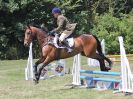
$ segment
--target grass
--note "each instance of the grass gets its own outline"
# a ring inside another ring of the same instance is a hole
[[[0,61],[0,99],[91,99],[116,99],[116,97],[119,97],[119,99],[132,99],[133,97],[133,95],[125,96],[122,94],[112,94],[113,90],[99,91],[92,89],[79,89],[81,88],[70,89],[70,87],[64,85],[69,84],[72,82],[72,75],[67,75],[60,77],[55,77],[51,79],[43,80],[42,79],[38,85],[34,85],[32,81],[25,81],[24,77],[24,69],[26,65],[27,61],[28,60],[15,60],[9,61],[11,60],[7,60],[5,61]],[[85,58],[82,58],[82,68],[91,69],[95,70],[94,69],[98,70],[100,68],[94,67],[88,67]],[[72,69],[72,58],[68,59],[67,60],[66,65],[67,63],[67,70],[70,66]],[[120,67],[120,64],[117,63],[113,68],[113,71],[119,71]]]

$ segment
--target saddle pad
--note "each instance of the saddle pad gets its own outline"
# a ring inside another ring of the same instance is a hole
[[[70,38],[66,39],[66,40],[71,48],[72,47],[74,46],[74,38]],[[57,41],[59,40],[57,39],[59,38],[55,37],[53,42],[55,47],[60,48],[67,48],[64,46],[58,46]]]

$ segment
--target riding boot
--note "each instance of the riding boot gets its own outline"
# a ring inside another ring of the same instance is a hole
[[[65,40],[62,42],[64,46],[65,44],[66,48],[67,46],[68,52],[72,52],[73,49],[71,48],[66,40]]]

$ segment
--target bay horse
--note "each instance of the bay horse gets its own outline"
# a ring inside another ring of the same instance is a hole
[[[63,59],[75,56],[77,54],[81,53],[82,56],[84,56],[98,60],[100,64],[100,67],[101,71],[107,71],[111,69],[112,63],[107,57],[106,58],[102,52],[101,45],[101,44],[97,37],[93,35],[85,34],[83,34],[75,38],[74,39],[74,47],[73,51],[68,53],[66,48],[61,48],[63,49],[57,48],[53,45],[52,44],[48,44],[49,38],[55,38],[45,31],[39,28],[32,26],[27,26],[25,33],[24,44],[24,46],[28,47],[33,40],[36,38],[39,44],[41,55],[40,54],[40,59],[35,63],[34,68],[34,73],[35,77],[34,79],[35,83],[39,83],[39,79],[40,79],[41,72],[45,66],[46,66],[51,62],[55,60]],[[109,66],[107,67],[106,68],[105,63],[104,59],[105,60],[109,63]],[[39,68],[37,67],[40,63],[44,64]],[[95,52],[98,51],[98,53]]]

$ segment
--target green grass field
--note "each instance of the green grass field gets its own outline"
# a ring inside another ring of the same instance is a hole
[[[122,94],[112,94],[113,90],[99,91],[92,89],[79,89],[81,88],[70,89],[70,87],[64,85],[69,84],[72,82],[72,75],[67,75],[60,77],[55,77],[51,79],[43,80],[42,79],[38,85],[33,85],[35,84],[31,81],[25,81],[24,69],[26,65],[27,61],[28,60],[13,60],[11,61],[0,61],[0,99],[114,99],[118,98],[121,99],[133,99],[133,95],[126,96]],[[94,69],[98,70],[98,68],[90,67],[87,66],[86,59],[82,58],[82,67],[95,70]],[[67,60],[67,68],[70,67],[72,67],[72,58],[68,59]],[[119,71],[120,67],[120,64],[117,63],[113,68],[114,71]]]

